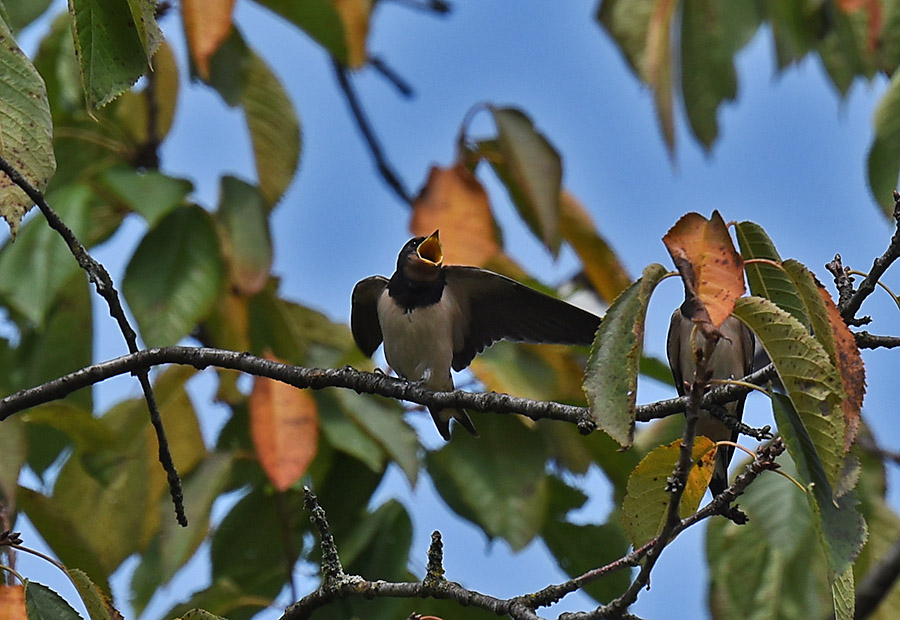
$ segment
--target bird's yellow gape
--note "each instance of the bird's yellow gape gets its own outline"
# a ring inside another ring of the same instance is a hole
[[[443,260],[442,246],[439,239],[439,230],[435,230],[431,235],[426,238],[418,247],[416,251],[419,258],[440,267]]]

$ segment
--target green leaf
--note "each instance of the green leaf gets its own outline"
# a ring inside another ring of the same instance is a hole
[[[900,116],[897,112],[900,107],[900,67],[894,73],[886,91],[878,102],[874,116],[874,139],[870,147],[868,157],[868,181],[873,196],[882,209],[884,215],[890,220],[893,216],[894,202],[892,192],[898,187],[898,171],[900,171]]]
[[[827,28],[821,37],[817,47],[822,63],[833,83],[842,96],[846,95],[857,77],[871,78],[875,71],[874,41],[870,49],[869,30],[870,9],[847,11],[841,10],[827,12]]]
[[[44,585],[25,579],[25,599],[27,615],[29,620],[81,620],[81,616],[56,592]]]
[[[50,309],[56,300],[62,285],[80,268],[63,239],[41,217],[28,221],[15,243],[7,243],[0,252],[0,293],[8,305],[26,320],[36,325],[43,325]],[[86,186],[74,185],[50,194],[48,200],[57,207],[57,212],[77,237],[82,238],[86,235],[92,194]],[[29,274],[23,279],[22,274]]]
[[[251,350],[260,354],[269,349],[279,358],[293,364],[310,365],[310,356],[318,349],[336,351],[339,358],[347,351],[356,349],[348,326],[344,323],[336,323],[320,312],[280,298],[277,294],[277,280],[271,279],[265,289],[250,299],[249,307],[250,311],[249,326],[251,342]],[[315,363],[331,367],[339,362],[336,356],[334,360],[320,360]]]
[[[375,473],[381,473],[385,466],[386,454],[377,442],[347,415],[343,411],[341,404],[337,401],[334,393],[330,391],[315,392],[322,434],[325,439],[335,448],[359,460]]]
[[[812,443],[832,488],[837,486],[844,460],[843,437],[843,416],[839,406],[844,397],[840,376],[822,347],[800,322],[770,301],[755,297],[737,299],[734,315],[750,327],[769,355],[804,426],[810,434]]]
[[[102,589],[109,592],[108,571],[100,551],[92,540],[83,538],[76,528],[80,525],[58,509],[58,503],[52,498],[27,488],[20,486],[18,490],[18,508],[26,514],[29,520],[60,561],[66,565],[76,566],[90,576],[92,581],[99,584]]]
[[[291,528],[283,522],[281,515],[289,515],[285,508],[279,509],[279,501],[287,502],[290,497],[299,511],[300,501],[296,494],[283,494],[281,498],[257,488],[252,490],[239,501],[224,518],[212,537],[210,552],[213,582],[226,578],[239,584],[245,593],[267,598],[275,598],[287,579],[285,559],[290,556],[298,557],[302,546],[302,538],[295,536],[289,549],[284,549],[283,533]],[[246,540],[245,544],[234,544],[241,540]],[[249,532],[250,540],[246,539]]]
[[[53,0],[30,0],[26,2],[18,1],[6,2],[3,7],[6,14],[4,18],[12,31],[17,33],[37,19],[48,9]]]
[[[181,620],[226,620],[226,619],[203,609],[198,609],[194,608],[180,615]]]
[[[113,448],[115,443],[107,426],[90,411],[76,407],[68,403],[56,401],[35,407],[25,412],[22,418],[27,424],[51,427],[63,433],[71,440],[78,451],[84,453]]]
[[[649,453],[634,470],[628,480],[627,491],[622,507],[622,520],[626,534],[636,549],[649,541],[660,533],[667,519],[671,495],[667,488],[667,481],[672,475],[680,454],[681,439],[670,444],[658,447]],[[708,487],[715,464],[714,442],[700,435],[695,441],[692,452],[693,463],[679,505],[679,517],[684,518],[696,511]]]
[[[367,506],[371,503],[371,499],[383,478],[385,471],[374,472],[359,460],[341,452],[333,452],[331,457],[326,463],[321,451],[310,467],[310,473],[320,504],[325,510],[335,538],[339,540],[350,535],[367,512]],[[304,516],[305,525],[311,532],[311,526]]]
[[[855,602],[855,587],[852,567],[848,567],[844,572],[836,577],[832,585],[835,615],[836,620],[853,620],[854,616]]]
[[[171,515],[170,497],[163,497],[161,503],[161,511],[163,515],[160,537],[162,583],[167,583],[175,574],[191,557],[208,535],[210,524],[210,513],[214,502],[224,490],[228,481],[234,459],[234,454],[215,453],[208,456],[184,482],[184,502],[190,528],[180,527]]]
[[[384,451],[398,464],[412,486],[415,486],[419,469],[419,447],[418,437],[415,432],[402,418],[402,408],[393,400],[365,397],[347,390],[339,390],[337,394],[337,400],[341,405],[346,415],[350,418],[373,439],[377,442]]]
[[[224,252],[229,266],[230,284],[241,294],[252,295],[261,291],[267,283],[272,262],[272,247],[266,208],[263,198],[256,187],[229,176],[222,178],[220,189],[220,205],[216,215],[223,229]]]
[[[611,305],[598,330],[585,371],[584,388],[594,418],[600,427],[622,446],[630,446],[633,440],[637,381],[643,346],[644,323],[651,294],[668,271],[660,264],[652,264],[645,268],[641,278],[624,291]]]
[[[86,276],[77,269],[61,287],[43,325],[39,327],[21,327],[21,342],[18,348],[14,372],[21,387],[32,387],[92,364],[93,323],[92,319],[91,294]],[[92,393],[90,389],[83,389],[66,396],[65,401],[85,410],[92,410]]]
[[[536,129],[531,119],[522,111],[516,108],[501,108],[490,106],[497,129],[497,145],[502,161],[489,161],[507,189],[520,215],[532,231],[544,244],[555,258],[558,253],[561,242],[559,219],[562,166],[560,155],[546,137]]]
[[[156,13],[157,7],[156,0],[127,0],[133,23],[146,56],[146,60],[150,62],[163,40],[163,36],[156,20]]]
[[[406,566],[412,539],[412,524],[406,509],[397,501],[392,498],[362,519],[349,537],[339,544],[339,554],[348,573],[364,575],[369,579],[402,580],[407,576]]]
[[[189,525],[188,529],[179,526],[172,516],[171,501],[167,494],[158,501],[161,526],[160,531],[143,554],[131,580],[131,604],[137,614],[141,614],[154,594],[175,575],[193,555],[202,542],[206,541],[210,531],[210,513],[213,503],[226,488],[234,460],[234,454],[214,453],[204,460],[197,469],[184,483],[185,504]]]
[[[461,516],[479,525],[490,538],[500,537],[506,540],[514,550],[522,549],[539,533],[544,524],[549,498],[548,480],[546,473],[546,451],[539,437],[517,420],[499,416],[482,416],[477,423],[481,436],[477,439],[461,433],[440,450],[427,454],[428,470],[438,491],[451,508]]]
[[[301,137],[300,122],[290,98],[278,78],[258,55],[252,54],[248,62],[246,83],[241,98],[252,143],[260,190],[270,208],[277,204],[290,184],[298,167],[301,149]]]
[[[129,209],[136,212],[144,218],[151,229],[166,215],[176,208],[185,205],[186,197],[195,189],[189,180],[170,177],[154,170],[138,171],[131,167],[122,165],[110,168],[101,173],[96,180],[99,189],[106,192],[114,200],[123,204]]]
[[[174,345],[212,311],[223,285],[224,267],[219,248],[219,240],[210,216],[198,207],[181,207],[166,216],[140,243],[126,268],[122,290],[139,324],[145,342],[149,347]]]
[[[624,532],[617,512],[610,516],[605,524],[576,524],[566,521],[566,514],[571,510],[581,508],[587,498],[581,491],[570,486],[557,477],[550,477],[551,504],[548,519],[541,532],[543,540],[563,571],[571,577],[577,577],[592,569],[612,562],[626,554],[631,544]],[[583,589],[598,602],[606,602],[621,594],[630,584],[631,570],[627,569],[613,572],[586,585]]]
[[[809,508],[803,493],[783,477],[764,472],[747,490],[741,498],[741,508],[750,517],[747,524],[739,526],[725,519],[710,519],[707,529],[706,555],[709,565],[710,587],[709,598],[711,615],[719,620],[746,620],[748,613],[756,620],[775,620],[779,618],[819,618],[831,611],[831,595],[828,585],[827,564],[814,537]],[[796,475],[790,459],[783,458],[779,460],[785,473]]]
[[[641,80],[646,82],[645,59],[647,44],[647,35],[651,18],[659,0],[604,0],[598,8],[597,19],[616,43],[632,70]]]
[[[220,94],[229,106],[242,106],[252,142],[260,191],[270,209],[276,205],[292,180],[298,166],[301,148],[300,123],[290,98],[278,78],[258,55],[249,49],[237,30],[233,29],[231,34],[211,59],[210,70],[210,83]]]
[[[22,468],[26,462],[28,454],[28,445],[25,425],[20,415],[3,421],[2,432],[0,432],[0,499],[10,512],[14,512],[16,503],[17,482]]]
[[[342,21],[334,3],[329,0],[305,0],[301,3],[294,0],[256,0],[258,4],[262,5],[290,21],[304,31],[339,61],[344,65],[348,64],[348,54]]]
[[[796,291],[804,307],[804,315],[808,317],[811,332],[827,354],[829,358],[836,367],[837,357],[833,331],[824,301],[819,292],[819,287],[814,276],[806,266],[792,258],[781,263],[784,271],[791,280]]]
[[[87,610],[91,620],[116,620],[122,617],[113,605],[111,598],[98,588],[90,579],[86,573],[76,568],[67,568],[66,572],[76,588]]]
[[[820,461],[812,439],[790,400],[782,394],[772,393],[772,400],[775,419],[784,437],[790,454],[797,465],[799,474],[809,488],[808,499],[813,516],[813,523],[827,558],[832,580],[844,574],[852,565],[866,540],[866,524],[856,509],[857,499],[855,493],[848,492],[835,499],[833,488]]]
[[[745,263],[745,270],[751,294],[768,299],[791,314],[805,326],[809,327],[809,318],[806,312],[804,303],[791,279],[785,271],[774,265],[763,263]],[[781,263],[782,259],[764,229],[754,222],[744,221],[736,224],[735,229],[742,256],[745,261],[752,259],[763,259]]]
[[[0,154],[34,187],[43,192],[56,168],[52,140],[52,124],[46,88],[42,78],[33,65],[17,45],[14,36],[4,21],[0,20],[0,116],[4,120],[0,126]],[[34,202],[4,173],[0,173],[0,213],[10,226],[11,235],[14,239],[21,219]]]
[[[125,0],[70,0],[70,12],[73,18],[73,31],[86,101],[90,110],[95,110],[107,104],[133,85],[148,67],[148,60],[156,49],[145,49],[142,34],[147,38],[157,27],[155,23],[136,26],[130,3]]]

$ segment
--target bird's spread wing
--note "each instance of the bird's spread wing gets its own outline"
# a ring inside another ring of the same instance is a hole
[[[381,343],[383,338],[377,312],[377,303],[388,284],[388,280],[382,276],[372,276],[359,281],[353,289],[351,307],[351,328],[354,339],[360,350],[367,356],[371,356]]]
[[[591,345],[600,321],[599,317],[558,299],[546,295],[499,274],[473,267],[452,266],[445,268],[447,289],[459,305],[464,318],[460,323],[460,336],[455,343],[452,364],[455,371],[467,367],[475,355],[494,342],[503,339],[524,342]]]

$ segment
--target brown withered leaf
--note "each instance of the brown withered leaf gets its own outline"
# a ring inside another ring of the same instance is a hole
[[[27,620],[24,590],[24,586],[20,585],[10,585],[0,584],[0,620]]]
[[[834,363],[840,375],[846,396],[841,405],[845,422],[844,445],[845,452],[849,450],[855,440],[860,424],[860,414],[866,388],[864,364],[854,337],[841,316],[839,310],[826,289],[817,281],[819,292],[825,304],[834,337],[835,355]]]
[[[742,258],[735,248],[725,223],[718,211],[714,211],[709,220],[697,213],[687,213],[664,235],[663,240],[684,282],[686,298],[694,303],[695,313],[692,319],[708,337],[718,334],[718,328],[731,313],[735,302],[745,291]]]
[[[231,29],[234,0],[182,0],[182,18],[191,56],[201,78],[208,81],[210,69],[210,60],[226,38]]]
[[[562,191],[560,199],[559,223],[561,235],[569,242],[582,261],[584,272],[597,293],[609,304],[624,290],[631,284],[631,279],[621,262],[604,238],[600,236],[589,214],[576,198],[567,191]]]
[[[460,162],[448,168],[432,167],[425,185],[414,202],[410,230],[415,236],[426,236],[439,229],[445,264],[484,266],[500,249],[488,197],[480,182]]]
[[[257,456],[263,469],[275,488],[280,491],[286,490],[304,474],[317,451],[318,431],[318,417],[316,401],[307,390],[301,390],[281,382],[263,377],[256,377],[249,401],[251,435]],[[264,358],[277,362],[282,361],[267,352]]]

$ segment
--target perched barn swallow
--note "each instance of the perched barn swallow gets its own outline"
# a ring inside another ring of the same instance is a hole
[[[751,373],[753,368],[754,340],[752,332],[737,318],[729,316],[718,329],[722,335],[714,349],[707,368],[712,372],[711,379],[739,379]],[[695,373],[695,350],[702,349],[705,337],[699,329],[695,330],[690,311],[690,304],[686,301],[672,314],[667,341],[667,356],[679,396],[685,394],[685,380],[692,381]],[[705,436],[714,441],[729,440],[735,443],[739,434],[707,412],[701,411],[696,434]],[[720,446],[717,452],[713,474],[709,486],[714,498],[728,487],[728,468],[734,449],[730,446]],[[726,405],[728,412],[740,422],[742,416],[746,395],[738,400]],[[691,333],[695,336],[691,345]]]
[[[451,368],[458,371],[467,367],[478,352],[500,339],[524,342],[590,345],[601,319],[593,314],[530,288],[504,276],[480,268],[465,266],[443,266],[442,246],[436,231],[428,237],[416,237],[407,242],[399,253],[396,270],[389,280],[382,276],[372,276],[357,283],[352,294],[351,328],[356,343],[364,354],[370,357],[383,341],[385,358],[394,372],[410,381],[416,381],[435,391],[453,390]],[[450,419],[454,419],[473,435],[477,433],[467,413],[460,409],[429,410],[437,428],[444,440],[450,440]]]

